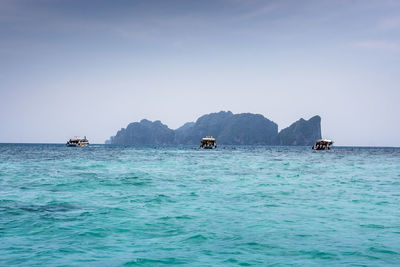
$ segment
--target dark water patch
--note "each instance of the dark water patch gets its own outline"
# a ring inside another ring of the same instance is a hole
[[[387,201],[380,201],[375,203],[375,204],[379,206],[381,206],[386,205],[391,203]]]
[[[110,233],[111,235],[111,231],[107,230],[109,229],[99,228],[95,228],[97,229],[90,229],[92,230],[82,232],[78,234],[78,236],[85,237],[95,237],[102,238],[107,237]]]
[[[238,260],[237,260],[233,258],[228,258],[228,259],[223,262],[226,263],[238,263]]]
[[[336,259],[338,258],[338,254],[330,252],[326,252],[317,250],[311,250],[303,251],[305,250],[300,250],[300,253],[304,255],[310,256],[313,259],[322,259],[326,260],[331,259]]]
[[[295,236],[302,238],[309,238],[313,236],[314,235],[308,234],[296,234]]]
[[[259,252],[266,251],[264,252],[268,251],[270,252],[273,250],[279,249],[281,248],[277,245],[273,244],[262,243],[254,241],[253,242],[239,243],[238,246],[242,248],[244,250],[252,252],[259,251]]]
[[[395,255],[400,255],[399,252],[394,251],[389,249],[383,248],[371,247],[370,246],[369,251],[376,253],[386,254]]]
[[[15,205],[17,202],[15,200],[5,199],[0,199],[0,208],[4,206],[6,207],[9,206]]]
[[[195,192],[190,192],[189,196],[192,197],[198,197],[199,195]]]
[[[115,178],[116,182],[118,183],[118,182],[122,185],[131,186],[129,185],[136,186],[144,186],[151,185],[151,184],[153,180],[149,178],[145,178],[140,176],[133,175],[135,176],[126,176],[119,178]]]
[[[154,204],[169,203],[173,203],[177,202],[170,197],[164,194],[158,194],[158,195],[152,198],[145,201],[145,203],[149,203],[149,204],[153,203]]]
[[[74,165],[69,167],[71,168],[69,169],[74,170],[88,170],[89,168],[89,166],[80,166]]]
[[[208,238],[201,234],[195,234],[197,235],[193,235],[184,239],[183,241],[186,242],[200,243],[204,242],[209,239]]]
[[[359,262],[360,262],[360,258],[363,258],[369,261],[378,261],[382,258],[371,255],[369,255],[359,251],[345,251],[340,253],[344,258],[348,258],[355,259],[352,261],[354,261],[351,265],[354,265],[354,262]],[[366,265],[361,265],[364,266]],[[348,265],[347,263],[346,265]]]
[[[360,224],[360,227],[366,228],[377,229],[385,229],[385,226],[384,225],[370,224]]]
[[[286,196],[290,195],[294,193],[293,191],[280,191],[279,194],[282,195]]]
[[[61,212],[68,212],[80,209],[80,207],[79,206],[64,202],[56,203],[51,203],[42,205],[36,204],[24,204],[13,201],[11,202],[6,202],[0,203],[0,210],[3,210],[9,212],[15,211],[18,214],[20,214],[19,210],[26,212],[39,213],[48,212],[52,213]]]
[[[39,205],[26,205],[20,206],[20,209],[31,212],[67,212],[73,210],[79,209],[79,207],[72,205],[68,203],[53,203],[55,204]]]
[[[61,247],[63,248],[58,248],[60,249],[56,250],[62,254],[67,254],[65,255],[72,254],[84,254],[87,252],[81,249],[79,249],[75,247]]]
[[[253,264],[245,262],[241,262],[237,265],[242,266],[253,266]]]

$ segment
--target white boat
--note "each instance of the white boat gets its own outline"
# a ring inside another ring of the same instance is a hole
[[[66,145],[70,147],[80,147],[89,145],[89,141],[88,140],[85,135],[85,137],[76,137],[72,138],[68,141],[67,141]]]
[[[217,147],[216,144],[215,138],[212,137],[212,136],[208,136],[204,138],[202,138],[200,148],[205,149],[215,149]]]
[[[328,150],[332,149],[330,147],[334,142],[332,140],[326,139],[320,139],[319,141],[318,139],[312,148],[314,150]]]

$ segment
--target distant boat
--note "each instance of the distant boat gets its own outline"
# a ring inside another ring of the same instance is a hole
[[[324,139],[320,139],[319,141],[318,139],[312,148],[314,150],[328,150],[332,149],[330,147],[334,142],[332,140]]]
[[[204,138],[202,138],[200,148],[205,149],[215,149],[217,147],[216,144],[215,138],[212,137],[212,136],[208,136]]]
[[[68,141],[67,141],[66,145],[70,147],[80,147],[89,145],[89,141],[88,140],[85,135],[85,137],[76,137],[72,138]]]

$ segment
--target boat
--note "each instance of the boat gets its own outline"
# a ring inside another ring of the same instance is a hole
[[[314,150],[328,150],[332,149],[330,147],[334,142],[332,140],[324,139],[321,139],[317,140],[312,148]]]
[[[203,149],[215,149],[217,147],[216,144],[215,138],[212,137],[212,136],[209,136],[202,138],[200,148]]]
[[[67,141],[66,145],[70,147],[81,147],[89,145],[89,141],[88,140],[85,135],[85,137],[75,137],[68,140],[70,141]]]

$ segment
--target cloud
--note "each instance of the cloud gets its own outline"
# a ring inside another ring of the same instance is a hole
[[[264,16],[271,13],[277,9],[277,6],[274,4],[267,4],[267,5],[259,7],[258,8],[247,13],[238,17],[237,19],[240,20],[246,20]]]
[[[400,29],[400,17],[393,17],[391,18],[387,18],[381,21],[380,21],[378,25],[379,29],[384,30],[393,30]]]
[[[370,41],[365,41],[355,42],[351,43],[352,48],[353,47],[372,50],[377,50],[393,52],[400,52],[400,42],[387,41],[377,40],[368,40]]]

